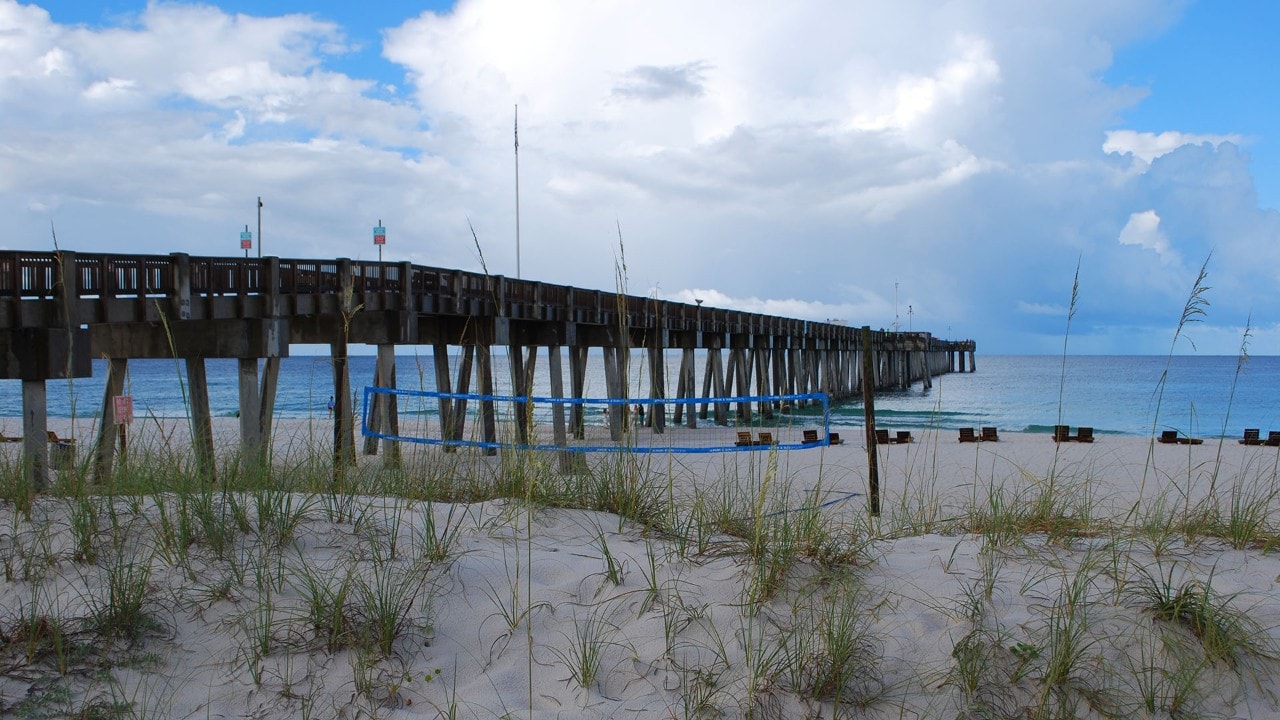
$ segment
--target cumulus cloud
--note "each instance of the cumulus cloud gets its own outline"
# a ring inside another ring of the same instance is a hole
[[[818,320],[833,318],[880,327],[893,323],[895,282],[920,327],[979,339],[995,349],[1060,351],[1062,309],[1078,262],[1082,280],[1079,334],[1123,325],[1130,337],[1168,327],[1159,310],[1185,300],[1185,259],[1213,255],[1231,295],[1213,305],[1230,325],[1250,307],[1279,307],[1280,221],[1258,206],[1241,139],[1231,134],[1140,133],[1116,127],[1117,116],[1143,98],[1144,89],[1108,86],[1101,78],[1117,48],[1178,18],[1178,2],[1090,0],[1074,3],[808,1],[793,3],[658,0],[639,6],[576,0],[460,0],[449,13],[425,12],[383,30],[382,57],[403,75],[359,78],[333,69],[352,47],[338,23],[301,13],[270,17],[225,12],[210,4],[152,3],[127,23],[101,28],[61,26],[38,6],[0,0],[0,210],[14,221],[10,243],[44,248],[51,217],[65,246],[136,251],[237,252],[237,234],[263,195],[265,250],[279,255],[370,257],[369,228],[380,217],[388,227],[390,256],[436,266],[477,269],[472,227],[493,272],[515,273],[513,110],[519,105],[522,266],[526,278],[609,289],[622,244],[634,286],[667,288],[664,296]]]
[[[1179,264],[1180,260],[1176,252],[1171,251],[1168,238],[1161,232],[1160,225],[1161,219],[1153,209],[1140,212],[1132,213],[1119,235],[1119,243],[1123,245],[1132,245],[1156,252],[1164,264]]]
[[[1196,134],[1167,131],[1159,133],[1141,132],[1130,130],[1111,130],[1106,133],[1106,139],[1103,145],[1104,152],[1123,155],[1128,154],[1148,163],[1161,156],[1187,145],[1209,144],[1215,147],[1223,143],[1243,144],[1244,140],[1241,136],[1233,134],[1216,135],[1212,134]]]

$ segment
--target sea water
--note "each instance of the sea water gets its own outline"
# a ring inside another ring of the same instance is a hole
[[[895,428],[996,426],[1004,431],[1049,433],[1055,424],[1093,427],[1096,433],[1147,435],[1170,429],[1201,437],[1240,436],[1244,427],[1280,430],[1280,357],[1251,357],[1241,364],[1236,357],[1202,356],[977,356],[977,372],[937,375],[928,389],[918,382],[909,389],[878,394],[874,400],[878,427]],[[297,355],[282,360],[275,408],[278,418],[324,418],[334,389],[330,357]],[[171,360],[130,360],[126,394],[133,396],[136,417],[186,416],[189,404],[184,362]],[[106,362],[94,361],[93,378],[48,381],[48,412],[51,417],[97,417],[101,410]],[[234,416],[238,411],[239,379],[237,360],[211,359],[206,361],[210,405],[213,415]],[[430,351],[417,355],[399,355],[396,361],[397,387],[409,390],[436,390]],[[348,360],[354,404],[359,409],[364,386],[373,384],[375,357],[355,355]],[[589,355],[585,397],[606,397],[602,357],[597,350]],[[0,416],[21,416],[21,382],[0,380]],[[864,414],[860,401],[833,405],[829,419],[833,427],[861,426]],[[637,351],[628,371],[630,397],[648,397],[647,364]],[[510,393],[508,359],[497,352],[493,364],[496,395]],[[545,351],[539,354],[532,394],[551,395]],[[679,353],[667,357],[667,397],[674,396]],[[435,402],[401,402],[402,412],[435,413]],[[702,387],[702,353],[698,354],[697,388]],[[455,379],[459,357],[449,358]],[[478,392],[474,369],[471,392]]]

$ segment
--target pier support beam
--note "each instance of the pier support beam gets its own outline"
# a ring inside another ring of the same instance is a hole
[[[259,435],[264,459],[270,461],[273,455],[273,429],[274,407],[276,398],[281,360],[280,356],[270,356],[264,359],[260,389],[260,408],[258,413],[260,429]]]
[[[477,347],[477,363],[478,367],[480,394],[488,398],[492,397],[493,391],[492,356],[491,346],[486,343]],[[495,444],[498,442],[496,424],[496,417],[494,403],[492,399],[481,400],[481,426],[483,442]],[[487,456],[497,455],[497,447],[486,447],[483,453]]]
[[[103,401],[100,417],[98,437],[95,448],[94,473],[98,482],[105,482],[111,475],[113,469],[117,440],[121,433],[114,412],[115,398],[123,393],[124,384],[128,368],[128,360],[123,358],[108,358]]]
[[[258,358],[239,358],[238,364],[239,406],[239,418],[241,449],[241,464],[252,470],[260,469],[263,461],[262,448],[261,427],[259,415],[260,408],[258,376]]]
[[[572,397],[579,400],[584,397],[588,351],[588,347],[576,345],[569,345],[570,378]],[[574,438],[580,440],[585,439],[585,407],[579,403],[575,403],[570,410],[570,422],[571,432]]]
[[[212,414],[210,409],[205,360],[201,358],[189,358],[185,360],[191,409],[192,443],[198,470],[210,481],[216,480],[216,466],[212,430]]]
[[[351,400],[348,349],[345,339],[331,343],[331,360],[333,376],[334,404],[333,423],[333,453],[335,477],[341,476],[347,467],[355,464],[356,455],[355,450],[353,416]]]
[[[22,380],[23,425],[24,429],[23,450],[24,473],[28,483],[35,492],[40,493],[47,492],[49,485],[49,439],[47,433],[47,400],[45,380]]]

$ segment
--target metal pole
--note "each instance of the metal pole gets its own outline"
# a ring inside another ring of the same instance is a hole
[[[260,195],[257,199],[258,225],[258,232],[257,255],[261,259],[262,241],[261,237],[262,233],[262,209],[263,205],[261,197]]]
[[[515,107],[514,140],[515,172],[515,208],[516,230],[516,275],[517,279],[521,279],[520,250],[520,218],[519,195],[518,128],[518,103]]]

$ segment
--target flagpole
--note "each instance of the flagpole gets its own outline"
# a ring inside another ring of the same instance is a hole
[[[515,107],[514,138],[515,178],[515,210],[516,232],[516,275],[517,279],[521,279],[520,227],[519,182],[519,160],[518,151],[519,147],[518,136],[518,103]]]

